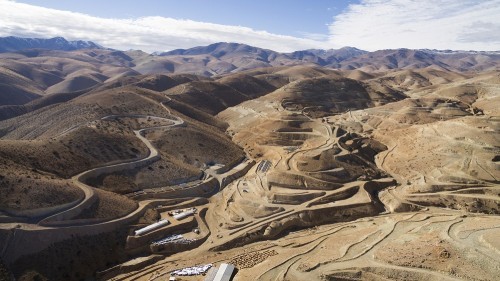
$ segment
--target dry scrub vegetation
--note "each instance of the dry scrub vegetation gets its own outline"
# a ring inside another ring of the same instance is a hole
[[[6,211],[13,210],[21,211],[24,210],[30,210],[40,208],[51,207],[73,202],[82,198],[83,194],[80,189],[75,186],[69,181],[44,173],[33,168],[29,169],[11,161],[4,159],[0,159],[0,210]]]

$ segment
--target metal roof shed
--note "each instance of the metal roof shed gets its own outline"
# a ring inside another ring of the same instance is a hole
[[[221,264],[213,280],[216,281],[230,281],[232,278],[233,273],[235,269],[234,265],[230,264],[222,263],[224,264]]]

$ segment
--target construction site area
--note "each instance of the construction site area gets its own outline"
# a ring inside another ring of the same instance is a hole
[[[478,76],[425,69],[414,72],[403,70],[370,74],[354,70],[338,70],[306,65],[294,65],[252,69],[209,78],[195,74],[123,76],[112,79],[71,99],[62,93],[58,103],[0,121],[0,182],[10,188],[0,193],[0,268],[21,280],[190,280],[496,280],[500,274],[500,206],[499,113],[498,109],[499,81],[498,71],[485,72]],[[435,84],[403,84],[423,76]],[[449,79],[439,80],[436,73]]]

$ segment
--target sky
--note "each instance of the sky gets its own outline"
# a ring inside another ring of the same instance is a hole
[[[50,0],[0,0],[0,36],[12,36],[46,38],[61,36],[69,40],[90,40],[107,47],[124,50],[139,49],[150,52],[206,45],[218,42],[237,42],[283,52],[308,49],[334,49],[350,46],[370,51],[395,48],[472,50],[495,51],[500,50],[500,0],[313,0],[249,0],[245,1],[227,0],[133,0],[90,0],[82,1]]]

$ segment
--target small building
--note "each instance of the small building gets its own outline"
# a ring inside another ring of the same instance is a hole
[[[222,263],[218,268],[218,269],[215,274],[206,278],[205,281],[228,281],[232,280],[233,274],[235,269],[234,265],[225,263]]]

